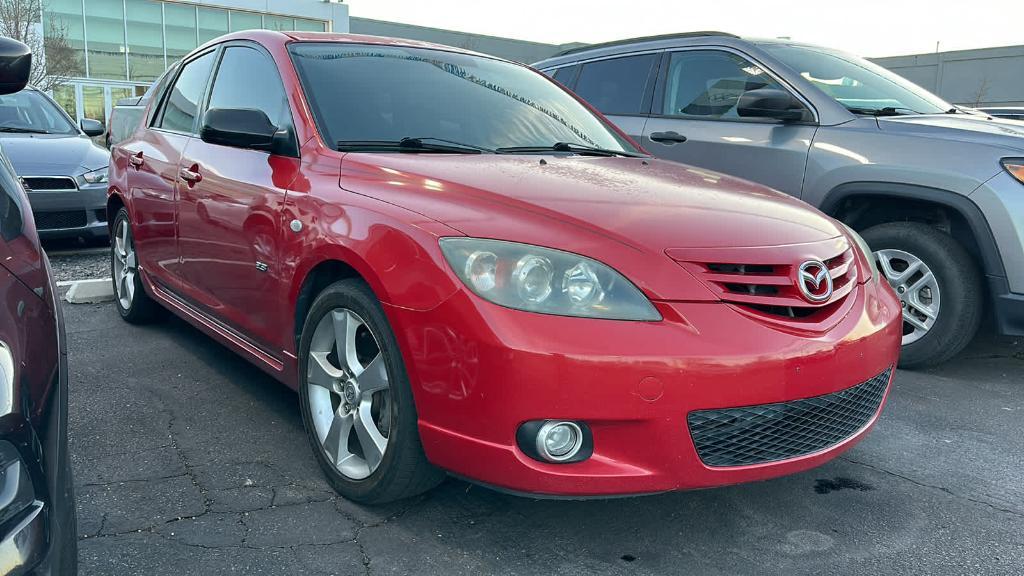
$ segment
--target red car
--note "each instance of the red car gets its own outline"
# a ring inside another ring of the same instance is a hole
[[[901,307],[856,233],[796,200],[746,181],[651,158],[585,103],[528,67],[462,50],[411,41],[348,35],[251,31],[224,36],[197,49],[158,87],[139,128],[113,150],[109,204],[113,243],[112,264],[120,314],[131,323],[152,319],[159,307],[168,308],[297,391],[313,453],[337,491],[365,503],[388,501],[428,490],[447,472],[510,491],[575,497],[643,493],[724,485],[793,473],[824,463],[860,440],[876,420],[888,391],[901,340]]]

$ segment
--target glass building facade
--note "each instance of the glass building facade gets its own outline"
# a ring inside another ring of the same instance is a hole
[[[202,4],[156,0],[47,0],[43,16],[44,30],[47,35],[63,32],[76,55],[75,75],[68,83],[54,90],[53,97],[75,118],[92,118],[106,122],[111,106],[119,99],[141,94],[171,64],[204,42],[229,32],[251,29],[265,29],[287,31],[330,31],[331,21]]]

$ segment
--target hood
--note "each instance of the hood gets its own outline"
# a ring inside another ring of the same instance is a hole
[[[109,151],[97,145],[84,135],[30,134],[4,134],[0,139],[0,146],[14,167],[17,174],[24,176],[76,176],[108,165],[110,157]]]
[[[831,220],[805,203],[763,186],[702,169],[655,159],[520,155],[360,155],[365,164],[350,154],[343,161],[341,187],[378,198],[430,217],[468,235],[538,243],[558,247],[559,230],[585,231],[645,251],[660,253],[674,247],[746,247],[819,242],[842,234]]]
[[[992,118],[976,115],[947,114],[937,115],[912,115],[877,118],[880,130],[910,135],[917,135],[930,138],[938,138],[961,142],[1002,147],[1019,152],[1024,150],[1024,122]]]

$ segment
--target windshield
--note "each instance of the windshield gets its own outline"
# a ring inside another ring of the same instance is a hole
[[[855,112],[875,112],[888,109],[900,113],[945,113],[954,107],[918,86],[887,70],[862,58],[818,48],[779,44],[763,44],[763,48],[847,108]]]
[[[631,153],[638,151],[587,108],[545,76],[525,67],[484,57],[426,49],[334,43],[296,43],[289,48],[322,136],[330,146],[342,143],[396,142],[408,137],[429,142],[443,141],[487,150],[522,147],[550,147],[559,142]]]
[[[0,96],[0,131],[7,132],[49,133],[60,134],[79,134],[77,129],[51,100],[37,91],[29,89],[17,93]]]

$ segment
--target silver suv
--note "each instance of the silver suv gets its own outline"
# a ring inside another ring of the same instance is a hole
[[[714,184],[718,171],[749,179],[797,196],[858,230],[875,251],[879,268],[900,295],[904,308],[903,367],[940,364],[962,350],[974,335],[987,308],[1001,333],[1024,336],[1024,125],[961,109],[861,57],[825,48],[780,40],[753,40],[722,33],[704,32],[621,41],[569,51],[533,65],[585,98],[654,155],[706,169],[706,181]]]

